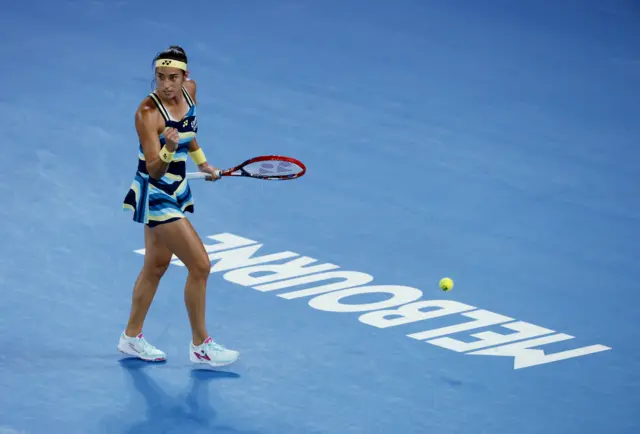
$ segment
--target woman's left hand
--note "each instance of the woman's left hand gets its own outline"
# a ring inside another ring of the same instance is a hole
[[[207,173],[211,174],[211,177],[208,177],[204,179],[207,181],[215,181],[219,179],[220,179],[219,173],[219,169],[216,167],[211,165],[205,164],[204,164],[199,167],[200,172]]]

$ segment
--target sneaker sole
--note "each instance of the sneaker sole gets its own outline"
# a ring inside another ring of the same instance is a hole
[[[122,353],[139,359],[145,361],[153,362],[157,362],[166,361],[166,357],[152,358],[147,358],[143,356],[142,356],[138,353],[132,352],[128,352],[124,350],[118,346],[118,350]]]
[[[193,363],[201,365],[206,365],[214,367],[222,367],[230,365],[234,363],[239,359],[237,358],[228,362],[217,362],[194,359],[190,357],[190,361]]]

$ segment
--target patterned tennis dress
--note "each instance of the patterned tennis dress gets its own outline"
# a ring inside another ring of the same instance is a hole
[[[138,161],[138,166],[135,177],[123,202],[123,209],[133,211],[133,220],[153,227],[157,225],[177,220],[185,217],[184,212],[194,212],[193,197],[186,176],[186,166],[188,154],[188,143],[196,137],[197,129],[196,106],[186,89],[182,87],[182,92],[189,106],[189,112],[180,120],[173,120],[159,98],[154,92],[149,95],[164,118],[166,127],[172,127],[177,129],[179,133],[179,144],[173,159],[169,164],[167,171],[161,179],[154,179],[149,176],[143,151],[139,144]],[[161,146],[165,144],[165,137],[161,133],[160,138]]]

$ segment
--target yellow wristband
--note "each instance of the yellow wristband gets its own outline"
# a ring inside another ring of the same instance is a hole
[[[172,152],[169,151],[163,146],[159,153],[159,156],[162,161],[166,163],[170,163],[173,159],[175,152],[176,151]]]
[[[191,157],[195,164],[199,166],[207,161],[204,153],[201,148],[199,148],[195,151],[189,152],[190,157]]]

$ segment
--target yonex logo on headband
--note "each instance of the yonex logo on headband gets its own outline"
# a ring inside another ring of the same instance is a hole
[[[180,69],[186,71],[187,69],[187,64],[184,62],[179,61],[171,59],[158,59],[155,64],[156,67],[171,67]]]

